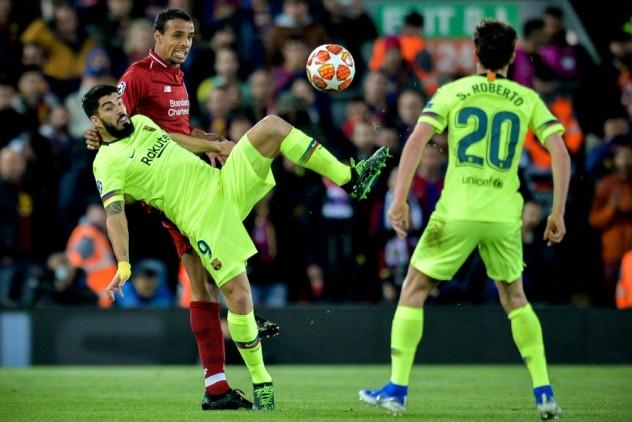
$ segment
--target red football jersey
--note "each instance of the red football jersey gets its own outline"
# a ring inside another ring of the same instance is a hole
[[[118,85],[118,91],[129,115],[141,114],[149,117],[166,132],[190,134],[191,130],[189,116],[189,97],[184,82],[184,74],[181,69],[168,66],[152,49],[146,58],[132,64],[120,79]]]

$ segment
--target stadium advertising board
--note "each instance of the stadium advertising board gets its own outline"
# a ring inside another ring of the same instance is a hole
[[[383,34],[393,34],[397,32],[405,16],[412,11],[418,11],[424,15],[424,37],[427,41],[428,50],[432,53],[436,70],[440,74],[453,73],[455,69],[460,73],[467,74],[473,70],[471,35],[479,21],[484,18],[495,18],[509,23],[516,28],[520,28],[519,13],[519,2],[515,1],[493,2],[441,2],[436,1],[422,2],[396,1],[379,0],[366,3],[371,10],[379,31]]]

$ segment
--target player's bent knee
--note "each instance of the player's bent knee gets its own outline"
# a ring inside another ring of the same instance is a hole
[[[427,298],[437,282],[414,268],[410,267],[402,289],[400,300],[400,304],[407,306],[423,306]]]
[[[251,291],[249,285],[239,278],[237,278],[221,286],[221,289],[226,301],[228,309],[232,312],[243,314],[249,313],[253,309]]]
[[[528,304],[528,300],[524,294],[520,295],[500,295],[501,303],[504,310],[507,314],[516,309],[522,308]]]
[[[528,302],[525,296],[521,295],[522,296],[515,296],[511,297],[509,301],[508,306],[510,308],[508,312],[525,306],[529,303]]]
[[[433,289],[437,282],[433,279],[428,276],[415,268],[411,266],[408,271],[405,282],[410,288],[414,290],[429,291]]]
[[[280,125],[287,124],[284,119],[275,114],[267,114],[262,120],[265,124],[269,125],[272,127],[276,127]]]
[[[261,122],[265,125],[265,129],[269,137],[277,138],[281,140],[287,136],[292,127],[289,123],[277,115],[272,114],[265,117]]]
[[[228,309],[232,312],[240,314],[246,314],[253,310],[252,300],[249,294],[245,294],[245,292],[241,291],[230,297],[226,296],[226,300]]]
[[[292,127],[291,125],[276,115],[269,115],[260,121],[252,128],[246,134],[251,144],[265,157],[272,158],[277,154],[283,141],[291,131]]]

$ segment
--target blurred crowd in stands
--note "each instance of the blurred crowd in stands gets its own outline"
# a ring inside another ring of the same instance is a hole
[[[458,70],[438,72],[423,34],[424,16],[414,11],[405,16],[397,34],[380,34],[363,1],[237,0],[125,0],[25,1],[0,0],[0,304],[5,307],[76,303],[112,306],[101,293],[117,269],[105,231],[105,217],[90,168],[94,153],[86,148],[82,133],[91,125],[81,109],[81,95],[97,83],[115,83],[130,64],[145,57],[154,44],[152,18],[163,8],[182,8],[194,16],[196,35],[193,48],[183,67],[189,94],[191,125],[236,141],[257,121],[269,113],[278,114],[345,158],[363,159],[381,145],[388,145],[395,156],[376,190],[367,201],[355,202],[339,187],[280,158],[273,164],[278,187],[257,206],[246,222],[259,252],[248,266],[256,304],[279,307],[287,303],[375,303],[396,301],[413,248],[441,192],[447,160],[446,137],[438,134],[426,150],[410,196],[412,226],[408,240],[397,239],[386,218],[399,154],[424,105],[440,85],[463,75]],[[520,162],[524,200],[523,229],[526,291],[533,303],[614,305],[619,278],[619,296],[629,300],[632,271],[632,145],[630,129],[632,114],[632,22],[599,34],[608,40],[598,63],[566,28],[563,10],[549,6],[540,18],[523,22],[516,59],[509,75],[518,82],[537,90],[566,128],[565,138],[574,166],[566,217],[568,234],[562,245],[548,249],[542,239],[544,221],[551,206],[552,178],[548,153],[530,133]],[[130,244],[133,275],[116,307],[188,306],[188,283],[172,245],[158,219],[129,204]],[[342,44],[352,52],[358,68],[350,89],[338,95],[316,92],[305,79],[305,61],[312,48],[328,41]],[[481,303],[496,301],[496,291],[476,251],[453,280],[442,284],[433,295],[434,302]]]

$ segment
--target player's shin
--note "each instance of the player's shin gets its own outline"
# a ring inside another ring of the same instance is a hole
[[[237,347],[249,371],[254,385],[269,382],[272,380],[270,375],[267,371],[263,360],[261,343],[258,334],[258,330],[253,311],[245,315],[236,314],[229,311],[227,318],[228,326],[231,336]]]
[[[527,367],[531,377],[534,388],[541,386],[549,385],[549,380],[541,326],[537,316],[529,304],[519,308],[515,309],[508,314],[511,324],[512,335],[515,343]]]
[[[391,383],[406,387],[408,385],[417,347],[422,337],[423,327],[423,308],[416,308],[399,305],[395,313],[392,324],[391,339]]]
[[[316,172],[321,175],[327,177],[339,186],[343,185],[351,180],[351,168],[338,160],[325,148],[317,141],[295,127],[290,132],[282,142],[280,148],[281,153],[291,161],[296,164]]]

